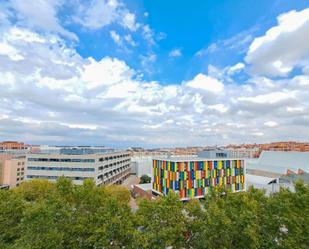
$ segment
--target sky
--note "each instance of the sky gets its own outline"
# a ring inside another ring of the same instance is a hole
[[[219,145],[246,143],[260,143],[278,141],[309,141],[309,1],[263,0],[195,0],[191,1],[177,0],[138,0],[134,1],[114,0],[0,0],[0,140],[16,140],[34,144],[65,145],[104,145],[114,147],[140,146],[148,148],[159,147]]]

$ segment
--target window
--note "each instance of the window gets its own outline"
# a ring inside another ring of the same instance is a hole
[[[95,161],[95,159],[79,159],[63,158],[60,159],[56,158],[28,158],[28,161],[39,162],[77,162],[90,163],[94,163]]]
[[[40,178],[52,180],[55,180],[59,177],[57,176],[53,176],[37,175],[28,175],[27,178],[30,179]],[[91,177],[67,177],[65,178],[69,178],[73,180],[80,180],[91,179]]]
[[[74,171],[89,172],[93,172],[96,170],[93,168],[77,168],[61,167],[44,167],[46,166],[40,167],[35,166],[30,166],[26,169],[31,170],[40,170],[57,171]]]

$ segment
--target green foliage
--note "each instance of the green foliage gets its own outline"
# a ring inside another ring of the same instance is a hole
[[[167,247],[197,249],[267,248],[276,249],[309,248],[309,187],[300,182],[296,183],[294,192],[282,188],[278,193],[268,196],[262,191],[251,188],[246,192],[231,193],[222,188],[215,189],[203,200],[191,200],[185,203],[181,202],[176,194],[170,192],[168,196],[152,201],[144,199],[139,201],[139,208],[135,214],[129,206],[130,194],[123,186],[96,187],[93,181],[87,179],[82,186],[74,186],[70,180],[60,177],[56,183],[42,180],[35,180],[26,182],[14,190],[0,190],[0,248],[52,249],[98,249],[112,248],[163,249]]]
[[[151,177],[150,177],[147,175],[142,175],[140,178],[140,184],[150,183],[151,181]]]
[[[105,191],[110,195],[120,201],[122,201],[126,203],[129,203],[131,196],[129,191],[124,186],[118,185],[110,185],[112,186],[105,187]]]
[[[142,244],[138,248],[165,248],[169,246],[173,246],[173,248],[183,248],[185,240],[185,235],[184,237],[186,231],[185,224],[186,219],[183,210],[183,204],[179,201],[179,197],[173,193],[169,193],[166,198],[162,198],[154,202],[152,202],[146,199],[142,199],[139,204],[139,209],[137,212],[137,218],[139,227],[142,232],[140,234]]]

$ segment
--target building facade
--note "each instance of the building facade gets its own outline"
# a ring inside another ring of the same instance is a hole
[[[6,157],[2,157],[0,160],[0,185],[4,186],[8,186],[9,188],[13,188],[20,185],[20,183],[24,181],[25,177],[25,163],[26,161],[25,156],[19,156],[7,155]]]
[[[171,190],[179,194],[180,198],[184,200],[190,198],[201,198],[208,194],[210,190],[217,186],[225,186],[233,192],[241,191],[245,190],[245,167],[244,160],[236,159],[217,159],[195,158],[188,159],[166,158],[153,159],[153,189],[156,191],[165,195]]]
[[[70,150],[66,148],[64,152],[57,154],[31,154],[27,155],[26,164],[26,180],[40,178],[48,179],[54,181],[61,176],[64,176],[71,179],[74,184],[82,184],[85,179],[93,179],[96,185],[108,185],[120,183],[130,175],[131,168],[130,167],[130,153],[123,151],[113,151],[109,150],[105,152],[97,153],[91,153],[93,152],[97,152],[97,149],[92,151],[88,148],[77,154],[77,150],[74,150],[74,153],[70,153]]]
[[[218,159],[225,158],[230,158],[232,157],[229,151],[221,149],[208,149],[210,150],[205,150],[198,153],[197,156],[203,158],[214,158]]]
[[[148,156],[143,156],[145,157],[132,157],[131,160],[131,173],[136,175],[136,176],[140,177],[143,175],[149,175],[151,178],[152,174],[152,157]]]
[[[0,142],[0,150],[23,150],[28,149],[29,146],[24,144],[23,142],[11,141],[2,141],[4,142]]]
[[[231,157],[236,158],[254,158],[258,157],[260,148],[257,147],[251,148],[240,147],[242,148],[227,148],[227,150],[230,154]]]

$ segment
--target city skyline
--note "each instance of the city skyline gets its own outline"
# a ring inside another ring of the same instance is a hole
[[[309,37],[309,7],[307,1],[224,1],[220,3],[213,1],[196,1],[189,4],[184,1],[147,1],[93,0],[89,2],[77,0],[36,1],[30,4],[25,1],[1,0],[0,9],[0,140],[16,140],[34,144],[67,145],[103,145],[115,147],[141,146],[146,148],[184,146],[197,146],[271,142],[276,141],[309,141],[309,107],[309,46],[306,38]]]

